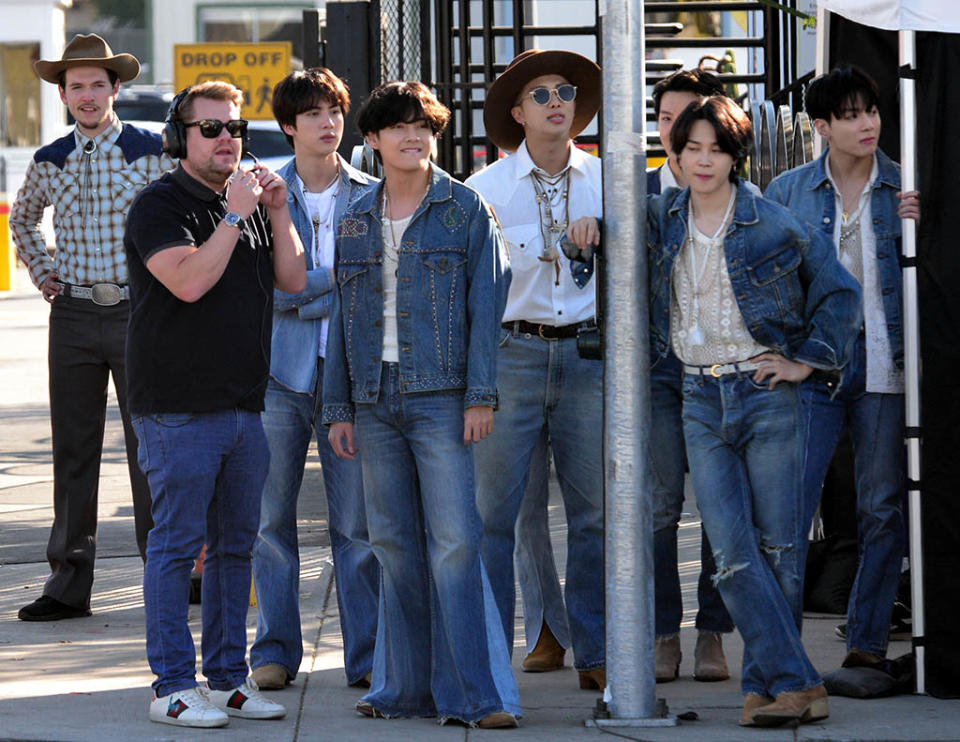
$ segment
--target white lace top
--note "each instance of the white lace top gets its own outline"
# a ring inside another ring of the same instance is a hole
[[[698,230],[692,216],[688,221],[688,235],[677,257],[673,272],[670,318],[672,350],[685,364],[706,366],[745,360],[769,350],[754,340],[748,331],[736,301],[724,258],[723,242],[730,220],[729,214],[715,236],[711,237]]]

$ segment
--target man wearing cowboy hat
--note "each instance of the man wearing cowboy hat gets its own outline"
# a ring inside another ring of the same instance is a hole
[[[131,54],[114,54],[104,39],[92,34],[75,36],[58,61],[38,60],[33,66],[40,79],[59,85],[60,97],[77,122],[74,131],[35,152],[10,214],[10,228],[20,257],[45,300],[51,304],[48,357],[54,474],[54,520],[46,552],[52,570],[40,598],[18,611],[20,620],[42,621],[89,616],[95,554],[99,470],[103,442],[108,376],[112,374],[122,416],[133,498],[136,533],[140,553],[145,559],[147,535],[151,527],[149,488],[136,462],[136,440],[126,408],[125,343],[128,309],[127,271],[122,241],[126,211],[139,190],[175,164],[161,153],[160,136],[119,122],[112,108],[120,84],[138,76],[140,64]],[[45,207],[53,205],[57,247],[51,258],[39,227]]]
[[[595,289],[590,281],[576,283],[557,243],[573,220],[602,215],[601,161],[576,148],[572,140],[595,117],[601,102],[601,72],[594,62],[573,52],[529,50],[517,56],[488,90],[483,112],[487,136],[501,149],[513,153],[467,179],[497,211],[509,249],[513,278],[504,315],[497,376],[500,405],[493,434],[477,446],[477,501],[484,523],[483,555],[507,635],[512,646],[514,606],[514,530],[524,497],[532,453],[542,435],[548,434],[563,494],[569,531],[566,583],[567,616],[581,689],[602,688],[605,683],[603,579],[602,461],[598,433],[602,428],[602,363],[578,357],[577,330],[595,324]],[[557,669],[563,665],[564,647],[556,637],[558,623],[548,609],[526,617],[528,648],[536,642],[522,667],[530,672]],[[524,544],[538,559],[550,559],[549,539]],[[521,539],[544,529],[530,529]]]

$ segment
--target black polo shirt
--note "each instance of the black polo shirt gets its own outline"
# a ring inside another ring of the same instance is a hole
[[[213,233],[227,211],[225,194],[213,191],[186,173],[181,166],[148,185],[135,199],[128,214],[124,242],[128,265],[131,309],[126,346],[126,368],[129,410],[134,414],[173,412],[207,412],[238,407],[254,411],[262,411],[269,368],[273,293],[272,232],[262,204],[247,220],[222,277],[204,296],[192,304],[180,300],[147,270],[145,263],[155,253],[174,246],[201,246]]]

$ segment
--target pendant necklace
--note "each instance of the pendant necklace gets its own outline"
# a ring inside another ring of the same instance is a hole
[[[687,331],[687,338],[691,345],[702,345],[705,341],[703,332],[699,325],[701,284],[708,264],[711,250],[722,242],[724,230],[731,215],[735,203],[736,191],[735,186],[731,191],[730,198],[725,212],[719,226],[711,238],[705,235],[707,246],[702,257],[702,263],[698,272],[696,254],[696,240],[693,233],[696,228],[692,201],[688,215],[687,251],[689,255],[690,271],[690,279],[692,291],[691,312],[691,323]]]
[[[394,229],[394,225],[397,220],[387,217],[387,213],[389,209],[389,199],[387,185],[385,182],[382,189],[381,226],[382,240],[384,245],[383,256],[384,262],[391,262],[394,266],[394,275],[398,275],[398,264],[400,241],[397,237]],[[421,197],[417,203],[417,209],[428,192],[432,182],[428,179],[427,185]],[[387,249],[387,240],[386,238],[388,230],[390,237],[390,247],[392,247],[392,251]],[[413,212],[416,213],[416,207]],[[389,224],[385,223],[389,220]]]
[[[338,160],[336,174],[323,188],[316,192],[318,194],[324,193],[336,184],[336,188],[331,195],[328,207],[324,216],[320,216],[319,212],[312,214],[312,220],[316,237],[319,233],[320,226],[326,229],[330,226],[337,197],[339,191],[340,169],[339,161]],[[308,189],[306,185],[302,180],[304,193],[315,193]]]
[[[543,245],[541,254],[538,259],[544,262],[553,262],[556,270],[556,285],[559,285],[559,254],[557,244],[569,225],[569,202],[570,170],[569,165],[563,172],[553,176],[549,176],[541,170],[535,168],[531,172],[540,218],[540,226]],[[563,205],[563,217],[559,221],[555,215],[555,210],[559,210]]]

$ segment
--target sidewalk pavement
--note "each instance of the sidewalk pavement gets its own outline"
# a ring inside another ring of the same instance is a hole
[[[548,674],[525,674],[518,669],[523,652],[522,622],[518,622],[514,659],[524,713],[520,729],[508,731],[439,727],[433,719],[379,720],[359,716],[352,708],[363,692],[346,687],[321,483],[316,455],[308,463],[299,513],[302,556],[301,603],[305,656],[294,685],[269,695],[287,707],[287,717],[280,721],[232,720],[225,731],[184,729],[148,722],[151,676],[145,654],[141,589],[142,566],[136,552],[119,414],[112,393],[101,476],[99,550],[91,617],[51,623],[29,623],[16,620],[17,609],[39,596],[48,570],[43,554],[52,516],[46,369],[46,321],[48,309],[21,270],[16,290],[0,293],[0,419],[0,664],[0,740],[92,742],[139,740],[270,740],[300,742],[390,740],[444,741],[477,740],[491,736],[556,741],[618,739],[705,742],[711,740],[960,740],[960,703],[909,695],[871,701],[831,698],[829,720],[795,729],[743,729],[736,724],[742,702],[738,680],[742,645],[736,632],[723,641],[733,678],[719,683],[701,684],[691,679],[700,522],[686,513],[680,529],[681,573],[686,611],[681,635],[684,657],[679,681],[657,686],[657,696],[666,700],[671,714],[693,713],[696,717],[669,728],[586,728],[599,693],[579,690],[573,667]],[[838,667],[845,647],[832,633],[841,616],[808,615],[804,629],[805,644],[815,666],[823,672]],[[561,574],[565,557],[565,527],[555,479],[552,483],[551,526]],[[199,643],[199,606],[191,606],[191,628]],[[891,644],[891,658],[909,651],[908,642]],[[252,608],[248,616],[248,636],[252,640],[257,615]]]

